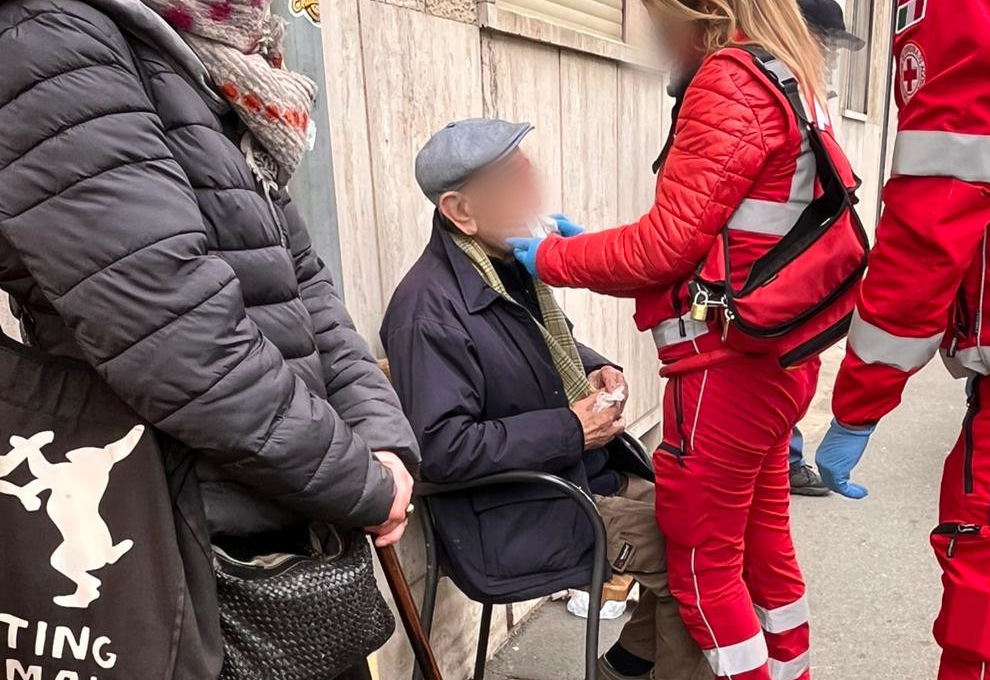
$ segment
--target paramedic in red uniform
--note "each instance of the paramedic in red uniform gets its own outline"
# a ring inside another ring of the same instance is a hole
[[[647,5],[679,65],[705,59],[685,94],[673,142],[660,173],[655,204],[639,221],[619,228],[567,238],[525,239],[515,242],[517,258],[550,285],[588,288],[603,293],[637,298],[636,325],[652,332],[664,364],[695,366],[670,380],[665,391],[663,443],[655,454],[658,521],[667,540],[670,587],[680,604],[683,618],[719,677],[741,680],[803,680],[810,677],[808,603],[790,532],[788,450],[792,429],[805,412],[816,388],[819,365],[817,357],[789,371],[781,368],[774,354],[744,355],[727,348],[713,319],[693,320],[688,285],[726,225],[732,237],[755,245],[781,239],[815,194],[815,162],[788,101],[738,44],[755,44],[780,59],[797,76],[806,101],[824,101],[823,56],[792,0],[650,0]],[[834,144],[833,160],[851,178],[848,163]]]
[[[969,377],[969,408],[959,440],[946,461],[942,485],[939,525],[932,534],[932,543],[943,570],[944,597],[934,634],[942,649],[941,680],[990,678],[990,405],[990,330],[983,327],[990,299],[986,299],[990,205],[990,0],[899,0],[895,38],[896,96],[900,114],[891,177],[884,190],[885,210],[880,225],[833,397],[834,421],[816,455],[825,482],[836,491],[853,498],[864,498],[867,489],[848,480],[852,469],[859,460],[876,423],[898,405],[907,379],[925,365],[941,347],[946,366],[957,377]]]

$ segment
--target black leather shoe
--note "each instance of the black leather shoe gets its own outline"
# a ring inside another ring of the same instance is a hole
[[[804,465],[790,470],[790,478],[791,494],[798,495],[818,497],[829,495],[831,492],[823,483],[819,475],[808,465]]]

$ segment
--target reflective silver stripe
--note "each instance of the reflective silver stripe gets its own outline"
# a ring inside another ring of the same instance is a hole
[[[906,372],[915,370],[925,365],[936,354],[944,332],[932,336],[919,338],[897,336],[863,320],[857,309],[854,313],[848,337],[848,343],[858,357],[867,364],[884,364]]]
[[[814,197],[816,170],[815,159],[807,139],[807,132],[802,132],[803,140],[792,181],[789,199],[784,203],[748,198],[743,200],[729,219],[728,224],[729,229],[780,236],[786,235],[796,223],[801,214]]]
[[[807,202],[800,203],[796,202],[778,203],[757,199],[747,199],[743,200],[729,220],[728,225],[731,230],[780,236],[786,235],[793,226],[807,205]]]
[[[688,313],[681,317],[664,321],[651,329],[654,341],[658,349],[682,342],[693,340],[708,332],[707,323],[693,320]],[[681,322],[683,322],[685,335],[681,335]]]
[[[755,670],[764,666],[769,660],[768,648],[763,633],[759,632],[754,637],[737,644],[703,651],[716,676],[729,677]]]
[[[773,609],[768,609],[755,605],[756,613],[764,630],[769,633],[783,633],[794,629],[809,622],[810,616],[810,609],[806,594],[793,603]]]
[[[892,168],[892,175],[924,177],[954,177],[964,181],[990,182],[990,135],[979,135],[934,131],[901,131],[896,137]]]
[[[769,660],[770,668],[770,672],[772,680],[797,680],[810,669],[810,653],[806,652],[790,660],[785,662],[774,659]]]
[[[968,377],[973,374],[986,375],[990,374],[990,346],[974,347],[957,350],[951,358],[945,350],[941,350],[943,361],[952,376],[958,379]]]

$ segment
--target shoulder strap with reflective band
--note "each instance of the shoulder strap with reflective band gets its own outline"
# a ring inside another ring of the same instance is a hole
[[[799,122],[805,125],[814,125],[813,121],[806,111],[800,93],[799,83],[795,75],[785,63],[762,48],[754,45],[748,45],[740,47],[752,56],[756,64],[776,88],[780,90],[789,103]]]
[[[851,198],[836,167],[827,150],[819,128],[805,110],[797,78],[785,63],[759,47],[750,45],[740,48],[752,55],[756,64],[774,86],[784,95],[804,132],[815,159],[816,174],[823,191],[822,195],[812,200],[799,215],[794,225],[773,248],[756,261],[752,267],[742,289],[729,291],[733,297],[745,296],[773,279],[783,268],[822,236],[851,206]]]

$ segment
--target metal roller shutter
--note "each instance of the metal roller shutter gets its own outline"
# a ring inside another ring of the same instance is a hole
[[[623,38],[623,0],[498,0],[497,4],[515,12],[539,18],[558,25],[619,40]]]

